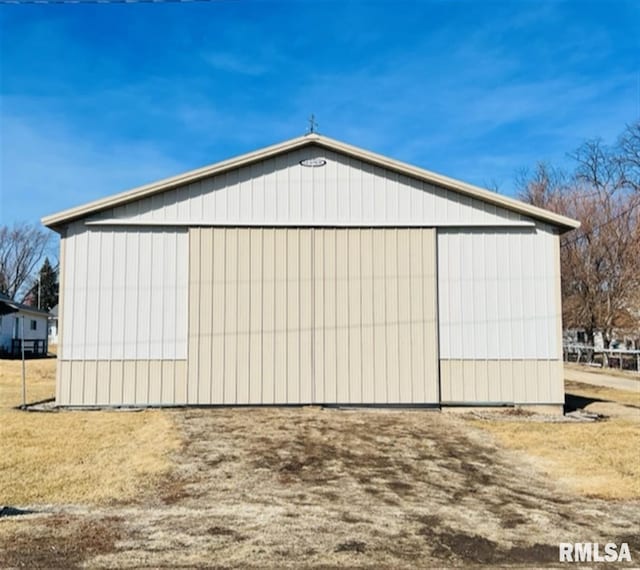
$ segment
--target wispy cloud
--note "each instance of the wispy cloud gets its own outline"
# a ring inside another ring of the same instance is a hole
[[[148,142],[114,141],[107,145],[98,145],[83,133],[68,132],[64,124],[53,121],[31,120],[25,117],[12,117],[3,119],[2,167],[0,177],[0,223],[8,223],[13,220],[37,221],[41,216],[92,200],[185,170],[185,165],[179,163]]]
[[[265,62],[261,63],[251,59],[242,57],[230,52],[216,52],[203,55],[203,59],[208,65],[217,70],[245,75],[254,76],[262,75],[269,70],[269,66]]]

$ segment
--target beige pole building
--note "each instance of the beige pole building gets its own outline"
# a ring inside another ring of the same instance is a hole
[[[579,225],[574,220],[316,134],[312,134],[43,218],[43,223],[61,234],[61,300],[56,401],[63,406],[283,405],[316,404],[442,406],[533,405],[561,407],[564,397],[562,374],[559,235]]]

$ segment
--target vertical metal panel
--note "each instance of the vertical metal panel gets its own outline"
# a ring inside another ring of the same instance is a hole
[[[63,332],[60,319],[64,319],[66,314],[65,311],[66,302],[65,297],[65,289],[67,278],[68,268],[66,251],[67,249],[67,240],[66,231],[61,235],[60,246],[59,275],[59,311],[58,334],[57,363],[55,397],[57,403],[68,403],[68,399],[63,397],[64,392],[62,388],[65,380],[62,376],[62,365],[61,367],[62,352]]]
[[[559,360],[535,360],[525,359],[503,360],[468,360],[455,359],[440,361],[442,403],[465,403],[471,405],[475,403],[535,404],[564,403],[563,379],[563,363]]]
[[[65,277],[61,292],[66,301],[62,311],[60,350],[60,359],[91,360],[186,359],[187,344],[188,252],[188,235],[186,230],[138,229],[106,229],[86,228],[80,223],[73,223],[64,239],[67,251],[64,268]]]
[[[336,402],[351,402],[349,379],[349,339],[348,282],[348,259],[347,232],[343,230],[336,230],[335,241],[335,333],[336,349],[335,398]]]
[[[201,348],[199,344],[200,340],[200,304],[202,280],[201,275],[201,267],[202,259],[205,255],[201,251],[200,245],[201,233],[200,228],[192,228],[189,232],[189,288],[190,292],[189,311],[189,346],[188,353],[189,357],[187,395],[187,401],[191,404],[198,404],[199,396],[200,360],[199,356]]]
[[[149,361],[136,361],[135,392],[135,403],[142,405],[150,403],[149,396],[149,375],[150,371],[149,366]]]
[[[411,292],[411,230],[403,229],[397,231],[396,250],[397,276],[397,308],[398,370],[399,387],[398,402],[409,403],[414,402],[413,389],[413,353],[414,349],[413,342],[413,330],[412,321],[417,317],[412,313],[411,306],[412,297]],[[418,263],[417,272],[422,268]]]
[[[399,349],[398,326],[399,321],[398,310],[398,277],[397,273],[398,251],[397,243],[398,229],[393,229],[384,233],[384,271],[383,280],[385,313],[385,319],[383,325],[386,342],[386,396],[388,402],[400,402],[399,385],[400,378],[399,369]]]
[[[199,275],[200,281],[199,285],[206,294],[201,295],[196,319],[198,324],[196,341],[199,345],[197,367],[202,378],[212,377],[212,358],[211,343],[213,326],[212,321],[212,293],[214,276],[213,275],[213,261],[215,257],[212,238],[214,234],[205,231],[197,233],[199,240],[198,246],[200,254],[199,264]],[[211,398],[212,384],[208,382],[197,382],[197,403],[208,403]]]
[[[387,403],[387,387],[388,365],[387,345],[386,308],[386,270],[385,237],[383,232],[372,230],[373,287],[373,331],[374,345],[373,349],[374,369],[374,403]]]
[[[349,383],[349,401],[355,403],[363,403],[363,354],[362,349],[363,341],[362,304],[362,293],[361,258],[360,251],[362,230],[358,229],[346,233],[348,244],[347,250],[348,262],[348,273],[346,277],[346,285],[348,289],[346,298],[347,308],[348,334],[348,345],[347,350],[349,366],[347,372],[347,376]]]
[[[127,360],[134,360],[137,356],[136,348],[138,341],[140,326],[139,327],[140,312],[138,308],[141,302],[141,293],[139,285],[140,281],[140,240],[135,233],[127,233],[125,238],[126,240],[126,257],[125,262],[126,266],[124,290],[124,312],[127,317],[127,325],[124,329],[123,341],[124,343],[124,358]],[[133,377],[135,380],[135,373]]]
[[[136,400],[136,361],[126,360],[123,363],[123,375],[122,398],[122,402],[126,404],[133,404]]]
[[[96,404],[101,405],[109,405],[111,401],[111,383],[110,379],[111,367],[111,362],[103,360],[97,362],[97,378],[96,383],[97,387],[96,392]]]
[[[191,230],[191,301],[189,382],[199,384],[198,402],[216,404],[285,403],[437,403],[437,336],[435,316],[435,232],[431,230],[294,229],[209,228]],[[223,339],[218,349],[211,350],[211,336]],[[222,354],[222,363],[216,361],[215,353]]]
[[[79,404],[84,402],[84,362],[78,361],[71,362],[71,370],[69,378],[69,382],[70,386],[69,391],[69,404]]]
[[[176,361],[168,360],[162,360],[162,375],[161,398],[160,404],[169,405],[176,403],[175,386],[175,369]]]
[[[287,403],[287,398],[288,371],[287,364],[287,314],[288,284],[286,268],[287,264],[287,232],[280,230],[274,230],[275,246],[275,305],[274,310],[275,318],[274,341],[275,348],[274,353],[274,403]]]
[[[425,383],[428,382],[426,375],[431,372],[428,365],[431,361],[425,350],[426,338],[428,331],[425,325],[428,318],[436,316],[431,307],[425,307],[423,290],[425,277],[429,271],[423,253],[422,232],[409,231],[408,256],[408,267],[403,268],[408,276],[408,292],[407,296],[410,325],[409,335],[411,375],[412,380],[411,393],[412,401],[419,402],[435,399],[433,394],[427,395]],[[435,323],[431,323],[428,326],[435,330]],[[435,277],[431,275],[428,280],[435,281]],[[430,343],[436,339],[429,338]]]
[[[437,254],[436,233],[434,229],[422,229],[421,234],[422,242],[423,270],[421,279],[424,311],[424,316],[423,320],[425,371],[423,376],[425,388],[425,402],[438,402],[440,398],[438,382],[430,380],[438,377],[439,339],[437,317],[438,308],[437,291]]]
[[[361,161],[319,147],[307,147],[204,180],[139,201],[137,208],[129,204],[117,207],[113,211],[114,218],[150,222],[183,223],[208,225],[223,224],[265,226],[282,224],[299,225],[411,225],[436,227],[443,225],[496,225],[527,220],[523,216],[460,194],[431,185]],[[304,168],[299,161],[309,158],[324,158],[326,165],[319,168]]]
[[[148,403],[151,405],[160,405],[162,401],[163,365],[163,362],[158,360],[149,361],[148,390]]]
[[[323,310],[323,328],[322,333],[324,341],[324,352],[316,354],[316,359],[322,359],[323,376],[322,380],[323,388],[323,402],[337,403],[337,387],[336,383],[338,375],[337,344],[337,280],[336,271],[337,243],[336,230],[330,229],[322,232],[319,236],[324,239],[324,244],[322,270]]]
[[[112,360],[110,363],[110,369],[108,381],[110,385],[110,393],[109,404],[116,405],[120,405],[124,403],[123,396],[124,369],[122,360]]]
[[[98,377],[98,370],[97,361],[93,360],[85,362],[83,382],[84,380],[84,389],[83,402],[89,405],[95,404],[97,401]]]
[[[264,229],[251,229],[250,233],[249,246],[249,274],[248,341],[248,398],[250,403],[259,404],[263,402],[262,385],[264,353],[263,349],[264,335],[263,315],[264,293],[264,276],[263,269],[264,257],[263,253],[264,245]]]
[[[222,253],[225,259],[225,274],[224,329],[224,346],[222,375],[221,380],[212,375],[206,376],[200,375],[199,382],[215,381],[224,381],[224,399],[222,403],[232,404],[237,403],[237,367],[238,323],[237,319],[238,311],[238,241],[239,229],[222,229],[217,232],[225,235],[223,243],[225,248]],[[212,230],[203,229],[202,233],[212,232]],[[215,238],[214,243],[217,247],[220,242]],[[200,335],[204,332],[201,328]]]
[[[313,386],[312,398],[314,402],[325,402],[325,380],[326,374],[324,357],[326,344],[325,323],[325,316],[326,298],[324,265],[325,259],[326,238],[327,232],[314,231],[314,241],[312,254],[313,260],[313,295],[314,299],[313,308],[313,360],[312,364],[313,370],[312,380]]]
[[[236,311],[237,332],[236,336],[237,344],[235,368],[236,374],[236,402],[249,402],[250,345],[251,287],[250,279],[251,261],[251,229],[238,230],[237,255],[237,288]]]
[[[262,296],[262,344],[261,348],[262,362],[261,402],[265,404],[274,404],[275,398],[276,360],[275,356],[276,303],[276,294],[277,288],[275,268],[276,261],[275,244],[275,229],[264,229],[262,236],[262,257],[263,273]]]
[[[187,404],[187,362],[183,360],[177,360],[172,362],[175,366],[174,379],[175,384],[174,395],[174,404],[178,405]]]
[[[301,381],[300,366],[300,283],[299,267],[300,263],[299,240],[299,229],[287,229],[286,252],[285,256],[287,301],[286,308],[286,345],[287,403],[296,403],[300,401],[300,385]]]
[[[212,235],[211,245],[212,249],[210,255],[212,259],[211,323],[210,347],[213,370],[223,370],[225,364],[224,360],[225,340],[225,320],[224,301],[226,288],[225,275],[225,268],[226,262],[224,246],[226,235],[226,230]],[[224,402],[224,376],[219,381],[210,383],[209,401]],[[194,260],[200,254],[191,252],[191,259]],[[190,363],[194,362],[192,358],[197,358],[197,353],[190,357]],[[201,255],[207,255],[205,250]],[[211,372],[206,373],[211,377]]]
[[[61,398],[56,401],[59,405],[106,406],[133,405],[173,405],[186,403],[187,369],[187,361],[140,360],[136,361],[99,361],[95,360],[81,361],[60,360],[59,365]]]
[[[438,230],[438,259],[439,321],[441,349],[441,359],[559,359],[557,317],[558,313],[556,289],[557,273],[555,262],[554,237],[547,228],[539,226],[534,231],[494,229]]]
[[[303,402],[313,402],[313,373],[312,316],[314,300],[312,294],[312,265],[313,261],[312,252],[312,241],[314,237],[314,230],[298,230],[299,248],[299,328],[300,332],[299,343],[299,364],[300,388],[299,399]]]

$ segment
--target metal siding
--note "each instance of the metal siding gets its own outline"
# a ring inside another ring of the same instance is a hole
[[[100,213],[91,220],[170,224],[246,226],[295,225],[355,226],[372,225],[458,226],[516,224],[531,222],[526,217],[471,197],[462,195],[332,151],[315,147],[300,149],[172,190],[136,202],[114,208],[111,219]],[[324,158],[328,164],[319,168],[307,168],[300,165],[300,161],[309,158]]]
[[[355,403],[363,403],[363,353],[362,348],[363,344],[362,305],[362,285],[360,249],[361,241],[361,231],[347,232],[348,247],[347,252],[348,257],[347,294],[346,300],[347,304],[348,342],[347,353],[351,356],[348,360],[349,401]]]
[[[200,319],[200,304],[190,300],[189,305],[189,337],[188,356],[189,364],[188,368],[187,401],[191,404],[198,404],[198,381],[200,374],[199,368],[200,364],[198,344],[200,336],[199,317]],[[200,271],[202,260],[202,256],[200,248],[200,240],[201,230],[198,228],[192,228],[189,233],[189,254],[190,258],[189,267],[189,288],[191,297],[200,298],[200,294],[201,280]]]
[[[136,401],[136,361],[126,360],[123,363],[123,375],[122,398],[122,402],[131,404]]]
[[[60,252],[59,277],[58,316],[64,318],[66,302],[64,292],[67,279],[68,268],[67,265],[67,233],[63,232],[60,239]],[[65,398],[63,397],[64,391],[62,388],[63,380],[60,364],[60,360],[62,356],[62,343],[64,339],[64,333],[58,320],[58,340],[56,370],[56,403],[62,403]]]
[[[314,230],[305,231],[303,230],[298,232],[299,246],[299,288],[300,292],[299,315],[299,348],[300,392],[299,397],[301,401],[313,402],[313,388],[312,384],[313,368],[312,321],[313,304],[312,271],[313,254],[312,246],[315,235]],[[258,236],[261,244],[263,236]],[[256,283],[254,287],[257,289],[260,286]],[[254,374],[255,379],[259,377]]]
[[[198,403],[220,404],[283,403],[437,403],[437,335],[435,317],[435,231],[429,230],[193,228],[191,233],[189,391],[198,395]],[[211,365],[211,354],[221,353],[223,362]],[[222,337],[217,349],[211,351],[211,337]],[[419,313],[411,313],[409,302],[420,308]],[[411,255],[411,244],[420,252]],[[411,295],[411,288],[421,291]],[[414,257],[421,262],[414,266]]]
[[[187,371],[188,365],[187,361],[177,360],[172,362],[175,368],[174,373],[174,403],[177,405],[182,405],[187,403]]]
[[[561,360],[537,360],[525,359],[503,360],[454,360],[440,360],[440,379],[442,391],[442,403],[463,403],[471,405],[478,403],[527,404],[564,404],[563,371],[563,364]]]
[[[163,379],[162,375],[163,371],[163,362],[159,360],[151,360],[149,363],[149,374],[148,379],[149,383],[148,396],[148,404],[153,405],[160,405],[162,402],[162,387]]]
[[[95,360],[81,361],[59,360],[58,365],[61,380],[59,388],[63,397],[57,400],[58,405],[108,406],[131,405],[178,405],[186,403],[187,368],[186,361],[139,360],[135,361],[99,361]]]
[[[314,236],[313,258],[314,280],[314,296],[315,302],[313,308],[314,313],[313,332],[314,343],[313,348],[314,359],[313,364],[313,374],[312,378],[313,386],[312,398],[316,402],[325,401],[325,358],[320,356],[325,354],[326,341],[325,326],[325,319],[326,293],[324,285],[325,275],[324,271],[326,238],[324,233]]]
[[[557,340],[558,332],[557,270],[555,266],[555,236],[546,228],[538,226],[535,230],[493,229],[438,230],[438,269],[440,350],[442,359],[556,359],[560,357]]]
[[[273,404],[275,400],[274,394],[276,377],[275,370],[275,339],[276,305],[275,301],[277,285],[275,281],[275,262],[276,258],[275,251],[275,229],[264,229],[262,235],[262,255],[263,275],[261,303],[262,307],[261,316],[261,335],[262,341],[261,345],[262,365],[261,402],[265,404]],[[223,310],[222,305],[218,303],[219,311]]]
[[[135,403],[139,405],[144,405],[149,403],[149,361],[147,360],[135,362]]]
[[[120,405],[124,403],[123,397],[124,387],[124,368],[122,360],[110,360],[110,370],[108,378],[106,381],[109,382],[110,389],[109,400],[109,404],[116,405]]]
[[[287,320],[286,307],[288,294],[286,272],[286,245],[287,235],[286,231],[274,230],[275,248],[275,290],[274,311],[275,315],[274,338],[275,347],[274,352],[274,391],[273,395],[274,403],[285,403],[287,399],[287,336],[286,332],[287,326]]]
[[[223,248],[226,232],[221,232],[212,237],[211,245],[212,269],[211,321],[212,325],[211,346],[211,361],[214,367],[220,370],[224,369],[225,331],[225,322],[224,301],[226,288],[225,275],[225,266],[226,262]],[[224,398],[224,377],[222,382],[210,384],[209,401],[223,402]],[[204,261],[203,266],[208,265]]]
[[[188,235],[186,230],[138,229],[112,229],[86,228],[80,222],[71,226],[64,240],[66,250],[64,267],[65,277],[61,289],[65,302],[61,310],[62,320],[61,324],[60,357],[65,360],[96,360],[187,359],[186,321],[188,290]]]
[[[438,276],[441,385],[443,402],[562,403],[564,396],[561,355],[561,345],[558,237],[549,226],[538,224],[534,230],[492,229],[438,230]]]
[[[108,405],[111,401],[111,384],[110,380],[111,366],[111,362],[103,360],[101,361],[97,361],[96,392],[96,404],[101,405]]]

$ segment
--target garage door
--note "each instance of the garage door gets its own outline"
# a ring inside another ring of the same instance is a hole
[[[188,401],[195,404],[421,404],[438,402],[436,296],[435,231],[431,229],[194,228],[190,232],[190,260]]]

